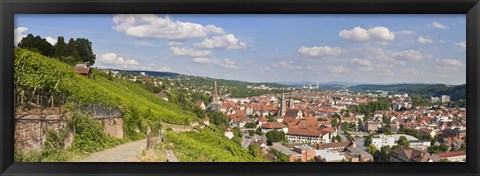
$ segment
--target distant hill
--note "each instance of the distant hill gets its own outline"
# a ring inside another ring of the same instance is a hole
[[[394,93],[407,93],[418,94],[424,96],[434,96],[449,95],[453,101],[466,98],[466,84],[460,85],[451,85],[453,86],[442,84],[399,84],[383,85],[365,84],[363,85],[356,85],[348,87],[351,90],[381,90],[388,91]]]
[[[178,76],[181,74],[170,72],[165,72],[149,71],[133,70],[120,70],[114,69],[115,71],[119,71],[133,73],[140,74],[141,72],[145,72],[145,74],[158,77],[166,77],[173,78]]]

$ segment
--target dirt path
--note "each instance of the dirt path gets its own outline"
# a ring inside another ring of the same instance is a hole
[[[73,162],[136,162],[137,160],[137,154],[146,148],[146,139],[142,139],[144,140],[140,140],[122,144],[113,148],[109,149],[99,152],[91,154],[87,157],[83,159],[75,161]]]

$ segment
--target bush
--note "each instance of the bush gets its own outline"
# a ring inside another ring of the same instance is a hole
[[[119,140],[116,140],[108,136],[104,133],[102,123],[98,122],[91,118],[75,113],[73,121],[75,128],[75,139],[73,143],[73,147],[83,153],[88,153],[97,152],[102,150],[106,148],[112,147],[121,143]]]

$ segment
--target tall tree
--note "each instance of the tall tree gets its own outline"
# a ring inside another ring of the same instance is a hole
[[[77,38],[75,41],[76,47],[82,61],[88,65],[90,66],[94,64],[95,62],[96,56],[93,51],[92,46],[92,42],[87,39],[83,38]]]
[[[51,57],[54,55],[55,49],[46,39],[42,38],[39,36],[35,36],[35,38],[32,34],[28,34],[27,36],[22,39],[18,45],[19,48],[22,48],[37,52],[43,55]]]
[[[64,37],[60,36],[57,39],[57,43],[55,45],[55,50],[54,57],[59,58],[61,61],[66,55],[66,48],[67,46],[64,40]]]
[[[72,38],[71,38],[68,43],[66,47],[66,56],[72,56],[75,60],[76,63],[81,63],[82,61],[79,54],[78,50],[76,48],[75,40]]]

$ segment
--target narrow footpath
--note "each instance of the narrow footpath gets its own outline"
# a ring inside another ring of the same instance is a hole
[[[142,150],[146,148],[147,141],[148,140],[145,139],[141,140],[125,143],[110,149],[105,150],[100,152],[89,154],[91,155],[81,160],[73,161],[74,162],[138,162],[137,157],[137,156]]]

